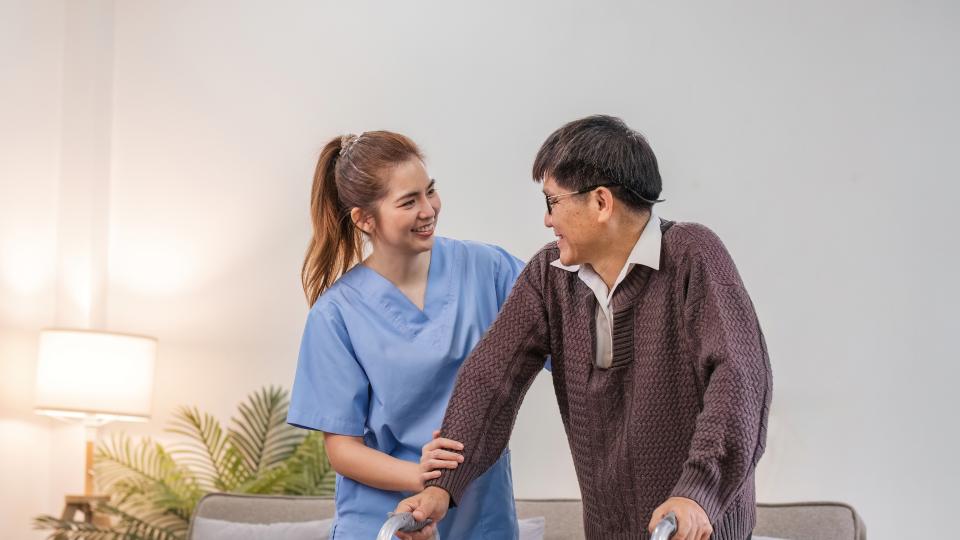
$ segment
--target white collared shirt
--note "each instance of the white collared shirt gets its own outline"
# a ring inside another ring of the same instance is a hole
[[[602,368],[609,368],[612,363],[613,348],[611,299],[618,286],[638,263],[654,270],[659,270],[662,236],[659,217],[652,210],[649,219],[610,291],[601,277],[589,264],[567,266],[562,264],[558,258],[550,264],[564,270],[578,273],[578,277],[594,292],[598,302],[596,317],[596,365]]]

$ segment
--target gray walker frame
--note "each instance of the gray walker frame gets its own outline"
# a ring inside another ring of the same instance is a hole
[[[411,513],[391,513],[377,536],[377,540],[393,540],[397,532],[413,532],[418,531],[429,525],[433,521],[428,519],[424,521],[417,522]],[[651,540],[668,540],[677,529],[677,520],[674,513],[670,512],[658,523],[651,536]],[[439,540],[439,532],[435,532],[432,540]]]

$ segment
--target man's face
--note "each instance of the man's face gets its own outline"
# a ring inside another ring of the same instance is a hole
[[[560,262],[565,265],[575,265],[589,262],[594,248],[592,244],[595,237],[597,221],[589,203],[592,198],[592,192],[582,194],[562,196],[553,203],[551,212],[545,212],[543,225],[554,230],[560,252]],[[563,188],[556,183],[552,176],[547,176],[543,183],[543,193],[549,197],[571,192],[572,190]]]

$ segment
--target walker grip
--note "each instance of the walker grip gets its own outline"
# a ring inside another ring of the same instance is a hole
[[[388,519],[381,529],[376,540],[392,540],[397,532],[417,532],[433,522],[429,518],[422,521],[416,521],[411,513],[406,512],[402,513],[388,513]],[[433,539],[439,540],[439,535],[435,533]]]
[[[651,540],[669,540],[669,539],[677,529],[677,519],[674,512],[669,512],[656,526],[651,536]]]

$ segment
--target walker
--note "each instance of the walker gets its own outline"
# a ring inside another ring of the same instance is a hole
[[[429,519],[418,522],[416,522],[411,513],[390,513],[387,520],[381,529],[376,540],[394,540],[396,532],[413,532],[421,530],[433,521]],[[670,512],[657,524],[649,540],[669,540],[677,528],[677,521],[674,513]],[[439,534],[435,532],[432,540],[439,540]]]

